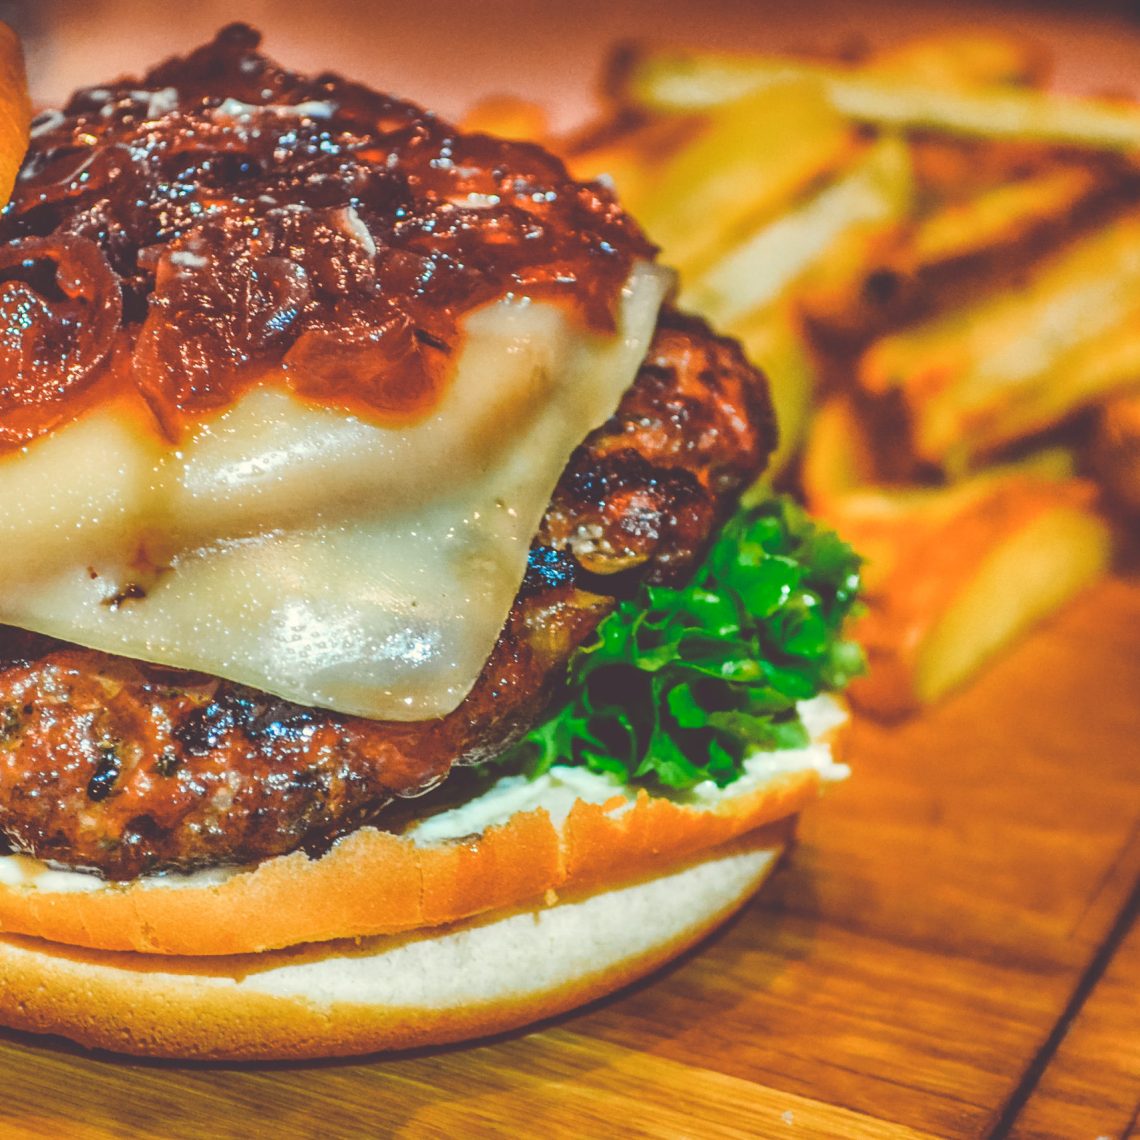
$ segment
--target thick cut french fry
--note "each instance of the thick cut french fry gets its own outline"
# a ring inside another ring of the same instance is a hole
[[[545,109],[536,103],[513,96],[502,95],[485,97],[474,104],[465,114],[462,124],[464,131],[489,134],[504,138],[538,141],[548,139],[550,132],[549,121]]]
[[[817,385],[816,367],[792,307],[784,304],[771,307],[730,331],[742,344],[749,358],[761,366],[767,377],[777,419],[779,438],[776,450],[770,458],[764,477],[768,483],[783,472],[803,442]]]
[[[968,32],[950,33],[914,40],[880,50],[859,65],[821,62],[817,60],[728,53],[655,50],[639,44],[622,44],[608,62],[602,85],[611,100],[621,106],[632,104],[668,111],[704,108],[735,100],[790,78],[808,76],[828,78],[867,72],[918,83],[957,88],[1021,85],[1040,79],[1048,63],[1038,48],[1022,38]]]
[[[1140,381],[1140,305],[1131,311],[1121,323],[1065,355],[1059,363],[1051,380],[1027,387],[1008,403],[997,426],[1001,437],[997,442],[1010,438],[1021,438],[1060,422],[1075,408],[1095,403],[1106,396],[1135,387]],[[987,444],[987,435],[979,431],[978,446],[984,448]]]
[[[842,501],[853,492],[865,489],[878,481],[879,474],[874,453],[874,445],[849,396],[843,392],[828,397],[814,413],[804,449],[800,472],[800,482],[808,508],[814,513],[826,517],[840,515]]]
[[[948,32],[934,36],[921,38],[878,50],[867,62],[866,68],[876,73],[895,75],[932,86],[955,87],[1035,84],[1048,72],[1048,58],[1039,46],[1023,38],[976,32]]]
[[[1078,466],[1072,449],[1060,445],[1036,450],[1012,463],[991,467],[960,483],[938,486],[907,485],[893,481],[889,475],[891,442],[872,426],[851,393],[833,391],[813,414],[800,465],[800,483],[808,509],[822,517],[837,519],[850,515],[892,519],[907,510],[918,509],[944,517],[965,507],[987,489],[990,481],[1027,478],[1063,483],[1073,478]]]
[[[908,272],[915,273],[950,262],[963,260],[1026,240],[1030,234],[1045,224],[1064,220],[1078,204],[1106,185],[1104,175],[1088,166],[1058,166],[1022,180],[1000,184],[964,202],[954,202],[924,218],[915,228],[908,249]]]
[[[913,449],[924,459],[954,470],[969,464],[973,458],[1044,427],[1136,377],[1130,370],[1135,348],[1128,327],[1140,314],[1140,219],[1130,217],[1117,220],[1045,262],[1019,290],[999,293],[877,342],[861,357],[858,380],[868,392],[881,393],[897,387],[902,393],[911,415]],[[1108,368],[1103,352],[1120,352],[1121,364]]]
[[[934,130],[962,136],[1012,140],[1024,139],[1083,149],[1132,152],[1140,148],[1140,108],[1130,103],[1078,98],[1037,90],[948,91],[902,81],[895,83],[887,77],[833,84],[830,89],[836,109],[858,121],[901,130]]]
[[[642,205],[641,220],[651,237],[662,247],[664,258],[686,274],[720,253],[754,224],[787,207],[808,184],[833,170],[852,153],[857,144],[851,129],[833,110],[815,83],[795,82],[773,86],[762,95],[717,108],[699,137],[663,165],[651,194]]]
[[[834,524],[867,556],[868,613],[861,628],[873,669],[852,695],[871,711],[897,714],[930,703],[960,684],[997,651],[1106,568],[1109,530],[1093,509],[1093,486],[1077,477],[1070,447],[1039,454],[1010,468],[976,468],[1003,448],[1066,421],[1075,433],[1087,421],[1071,413],[1140,383],[1140,248],[1140,217],[1124,214],[1140,171],[1140,106],[1106,99],[1072,99],[1028,88],[1041,78],[1043,58],[1024,43],[964,35],[908,43],[854,64],[633,50],[610,76],[617,123],[637,121],[637,132],[709,119],[704,132],[639,149],[630,181],[645,198],[648,227],[682,271],[682,299],[739,339],[770,375],[783,434],[776,471],[802,446],[801,483],[810,509]],[[760,117],[764,103],[798,83],[845,123],[871,124],[832,165],[759,204],[750,181],[747,148],[759,145],[737,113]],[[1103,415],[1096,459],[1140,488],[1140,397],[1117,397]],[[938,466],[957,481],[930,487]],[[1127,428],[1122,406],[1135,408],[1134,430]],[[629,149],[614,138],[614,166]],[[713,171],[729,155],[723,180]]]
[[[1101,411],[1092,453],[1095,468],[1115,500],[1133,513],[1140,514],[1140,389],[1120,395],[1107,403]]]
[[[898,223],[910,206],[911,179],[906,145],[890,135],[878,141],[848,171],[809,200],[795,206],[753,233],[697,278],[682,292],[683,303],[703,312],[727,327],[772,302],[809,271],[823,272],[829,257],[838,253],[841,261],[850,247],[843,239],[870,227]],[[844,273],[843,265],[831,272]]]
[[[904,130],[930,130],[973,137],[1034,140],[1073,147],[1131,152],[1140,148],[1140,106],[1120,101],[1071,97],[1050,92],[993,87],[985,91],[934,86],[890,71],[768,58],[692,52],[662,52],[624,58],[619,92],[631,104],[663,111],[692,111],[710,108],[794,79],[813,79],[820,83],[836,110],[855,121]]]
[[[938,700],[969,678],[993,655],[1101,575],[1107,567],[1110,549],[1109,529],[1092,509],[1093,487],[1083,480],[1054,481],[1025,476],[979,479],[975,485],[893,496],[882,491],[851,495],[836,521],[845,536],[867,555],[868,610],[855,629],[868,654],[869,674],[850,689],[853,701],[878,715],[898,715]]]
[[[1057,148],[1036,140],[996,140],[984,138],[967,138],[942,133],[922,132],[906,134],[915,171],[917,216],[924,218],[954,204],[964,204],[996,188],[1055,170],[1060,165],[1115,165],[1128,170],[1129,163],[1120,156],[1097,151],[1061,154]]]
[[[979,284],[1015,278],[1017,270],[1031,262],[1036,251],[1056,245],[1062,236],[1077,230],[1082,218],[1120,189],[1120,178],[1094,164],[1054,164],[1016,181],[1004,181],[948,202],[916,221],[869,235],[861,249],[853,249],[848,274],[812,277],[800,289],[802,308],[820,328],[847,338],[870,336],[919,315],[961,304],[970,291],[977,293]]]

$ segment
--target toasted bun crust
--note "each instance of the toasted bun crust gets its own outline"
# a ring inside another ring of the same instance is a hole
[[[223,958],[188,958],[76,949],[20,936],[0,936],[0,1021],[23,1030],[62,1034],[89,1047],[154,1056],[206,1059],[281,1059],[344,1055],[446,1043],[503,1031],[560,1013],[636,980],[693,944],[745,902],[765,878],[789,838],[793,821],[788,818],[669,871],[558,902],[434,930]]]
[[[832,775],[830,739],[844,715],[837,704],[823,699],[812,711],[815,738],[808,753],[768,759],[700,808],[641,793],[590,803],[598,788],[576,776],[563,786],[565,815],[558,814],[556,784],[508,784],[507,803],[517,808],[516,788],[548,806],[516,811],[506,822],[457,839],[422,841],[369,829],[347,837],[321,860],[293,854],[212,884],[122,886],[41,867],[22,877],[19,857],[6,864],[10,882],[0,890],[0,1023],[35,1032],[62,1034],[90,1047],[153,1056],[211,1059],[282,1059],[354,1054],[453,1042],[515,1028],[575,1007],[636,980],[693,944],[746,901],[790,842],[798,810],[816,795],[823,775]],[[483,825],[488,801],[481,798],[433,820],[438,835]],[[490,800],[504,815],[511,810],[496,791]]]
[[[508,822],[464,839],[424,844],[368,827],[345,838],[318,860],[299,852],[274,859],[222,882],[172,886],[167,879],[124,884],[100,883],[91,890],[52,889],[52,874],[29,874],[22,882],[0,882],[0,930],[80,947],[170,955],[233,955],[335,939],[396,933],[445,924],[614,881],[615,877],[666,866],[733,840],[770,822],[796,813],[818,795],[819,774],[811,769],[783,774],[712,809],[688,807],[641,792],[632,804],[620,795],[601,805],[578,800],[558,827],[544,808],[515,814]]]

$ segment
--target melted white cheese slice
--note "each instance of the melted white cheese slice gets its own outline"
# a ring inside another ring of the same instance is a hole
[[[572,449],[615,409],[646,353],[670,277],[658,268],[642,264],[623,289],[616,336],[603,337],[583,329],[558,307],[509,297],[471,314],[451,385],[436,412],[409,428],[387,428],[295,399],[272,375],[173,451],[125,409],[107,405],[0,462],[0,621],[103,650],[218,675],[306,704],[382,719],[416,720],[444,715],[461,703],[489,655],[522,580],[529,544]]]

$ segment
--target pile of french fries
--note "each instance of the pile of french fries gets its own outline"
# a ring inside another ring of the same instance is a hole
[[[679,301],[739,340],[770,376],[783,435],[774,470],[865,554],[868,606],[860,628],[872,668],[851,694],[868,711],[894,715],[926,705],[960,684],[997,650],[1106,571],[1113,546],[1103,504],[1114,499],[1127,529],[1140,511],[1140,104],[1122,99],[1065,97],[1047,89],[1047,62],[1033,45],[987,34],[957,34],[912,43],[851,61],[740,56],[626,47],[615,53],[603,79],[608,110],[602,120],[569,138],[545,138],[580,177],[607,179],[679,272]],[[469,126],[509,134],[542,133],[537,109],[499,100],[474,109]]]

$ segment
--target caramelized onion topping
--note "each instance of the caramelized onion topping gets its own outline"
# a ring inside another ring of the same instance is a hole
[[[115,276],[99,245],[87,239],[67,234],[29,239],[0,247],[0,443],[17,446],[61,421],[76,404],[76,396],[89,387],[112,352],[121,322],[121,293]]]
[[[566,303],[592,328],[611,330],[617,296],[634,260],[654,251],[604,188],[573,182],[560,162],[537,146],[465,134],[415,106],[328,74],[309,79],[281,69],[257,52],[259,34],[236,23],[186,57],[169,60],[138,80],[78,91],[63,110],[43,112],[32,125],[32,144],[0,226],[0,305],[6,329],[0,349],[0,445],[21,443],[51,429],[84,406],[73,394],[131,386],[141,392],[168,434],[236,399],[258,374],[278,364],[298,394],[388,423],[409,422],[431,411],[444,390],[466,311],[510,293]]]

